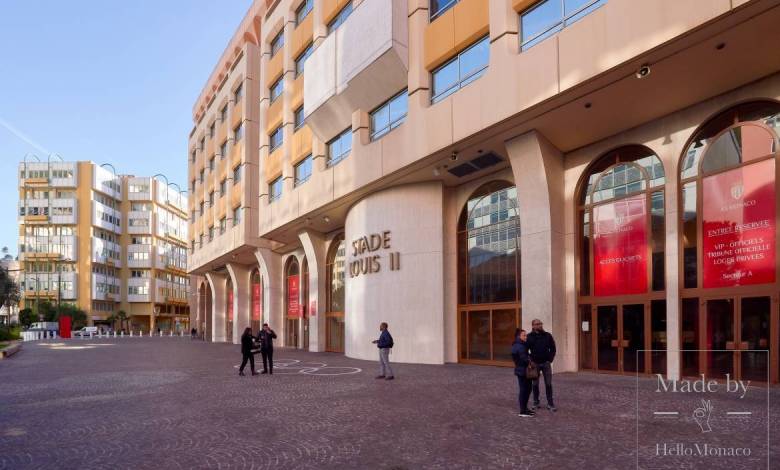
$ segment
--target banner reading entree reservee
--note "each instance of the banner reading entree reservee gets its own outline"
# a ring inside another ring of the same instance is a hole
[[[252,321],[259,321],[261,316],[261,287],[260,283],[253,283],[252,288]]]
[[[703,219],[702,226],[703,250],[703,287],[710,288],[770,283],[775,282],[775,161],[772,159],[753,164],[704,178],[702,192]]]
[[[597,206],[593,209],[594,223],[593,245],[594,267],[594,293],[598,296],[623,295],[643,293],[647,291],[647,255],[648,251],[647,236],[646,195],[642,194]]]
[[[287,317],[293,318],[297,318],[300,316],[299,299],[299,275],[288,276],[288,296]]]

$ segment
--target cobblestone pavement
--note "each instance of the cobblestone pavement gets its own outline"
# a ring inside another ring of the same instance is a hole
[[[649,392],[637,393],[637,381],[646,389],[653,388],[653,379],[583,373],[555,375],[558,413],[541,410],[534,419],[517,417],[516,381],[510,369],[467,365],[430,366],[397,364],[395,382],[375,380],[376,364],[335,355],[278,349],[275,353],[280,366],[274,376],[238,377],[239,347],[177,338],[127,338],[27,344],[14,358],[0,362],[0,469],[152,468],[274,468],[450,469],[454,468],[619,469],[636,468],[637,406],[671,405]],[[734,431],[732,446],[764,444],[767,426],[776,437],[780,429],[774,404],[767,425],[765,392],[747,395],[741,408],[765,413],[752,424],[753,432]],[[750,459],[706,459],[706,468],[766,468],[766,448],[759,445]],[[660,423],[642,420],[643,438],[667,437]],[[773,449],[772,468],[780,467],[780,455]],[[780,399],[780,390],[773,388],[768,394],[775,403]]]

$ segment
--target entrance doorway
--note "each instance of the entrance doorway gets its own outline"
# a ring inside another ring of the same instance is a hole
[[[699,320],[702,327],[699,338],[701,346],[699,363],[703,365],[703,371],[708,377],[725,378],[727,374],[733,379],[765,382],[769,380],[771,351],[772,311],[777,311],[770,296],[738,297],[707,299]]]
[[[512,361],[511,349],[516,329],[520,327],[521,323],[520,308],[515,305],[496,305],[492,308],[485,306],[461,311],[459,320],[460,346],[460,362],[468,362],[503,365]]]
[[[345,293],[345,244],[343,234],[332,241],[327,258],[326,268],[328,289],[327,294],[327,309],[325,314],[326,332],[326,351],[343,353],[345,349],[345,320],[344,315]]]
[[[645,318],[645,304],[626,304],[622,305],[597,305],[594,313],[597,345],[595,349],[597,356],[596,362],[598,370],[602,371],[627,372],[644,372],[646,351],[645,342],[646,337]]]

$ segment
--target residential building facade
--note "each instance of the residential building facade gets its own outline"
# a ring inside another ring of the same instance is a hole
[[[241,329],[269,322],[286,346],[373,360],[378,324],[386,320],[395,337],[394,359],[399,362],[509,364],[513,332],[539,318],[557,339],[556,370],[696,376],[701,373],[777,382],[780,376],[780,286],[776,242],[780,70],[779,39],[780,1],[768,0],[271,0],[255,2],[237,29],[194,105],[189,150],[192,321],[210,340],[238,343]]]
[[[85,311],[90,325],[113,326],[110,317],[120,311],[127,313],[129,322],[122,326],[135,330],[189,330],[187,258],[186,245],[188,226],[186,217],[187,197],[156,178],[116,174],[110,165],[99,165],[92,162],[25,161],[19,164],[19,261],[22,269],[21,286],[23,305],[34,309],[38,301],[73,303]]]

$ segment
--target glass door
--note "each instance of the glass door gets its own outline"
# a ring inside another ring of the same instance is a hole
[[[646,317],[646,304],[627,304],[625,305],[601,305],[595,307],[595,316],[597,336],[596,343],[597,367],[599,371],[604,371],[626,373],[645,372],[649,346],[648,341],[649,337],[646,333],[650,321]]]
[[[520,327],[520,311],[517,307],[505,305],[501,308],[477,308],[461,311],[459,321],[460,350],[459,357],[462,362],[487,363],[502,365],[512,365],[511,349],[516,329]]]
[[[727,374],[735,378],[735,354],[736,344],[735,331],[736,315],[734,299],[715,299],[706,301],[705,319],[706,325],[706,353],[706,376],[713,378],[725,378]]]
[[[344,352],[344,343],[345,329],[344,314],[341,312],[326,312],[326,351],[342,353]]]
[[[771,355],[770,327],[771,319],[771,297],[746,297],[740,299],[739,326],[738,360],[740,368],[739,373],[740,379],[747,379],[753,381],[765,382],[769,380],[769,359]]]
[[[644,372],[646,348],[645,345],[645,308],[644,304],[634,304],[622,306],[622,323],[620,343],[622,358],[622,372]]]
[[[597,362],[598,370],[607,371],[619,371],[619,351],[618,306],[612,305],[610,306],[600,306],[596,307],[597,336]]]

